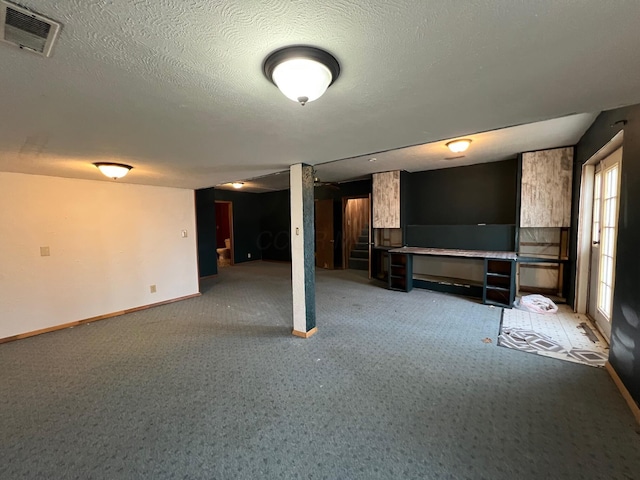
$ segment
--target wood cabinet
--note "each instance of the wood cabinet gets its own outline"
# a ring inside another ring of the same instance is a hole
[[[499,259],[485,258],[485,275],[483,289],[483,303],[490,305],[494,305],[504,307],[511,308],[515,299],[515,260],[507,259]]]
[[[573,163],[573,147],[523,153],[520,192],[520,227],[570,227],[572,191]]]
[[[385,172],[373,174],[372,190],[373,210],[373,228],[401,228],[401,220],[400,216],[401,210],[401,178],[400,171]]]
[[[409,292],[413,287],[413,258],[411,254],[395,253],[390,252],[388,255],[389,260],[388,283],[388,289]]]

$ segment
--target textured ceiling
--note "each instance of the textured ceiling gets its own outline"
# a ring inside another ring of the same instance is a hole
[[[456,154],[450,152],[445,141],[441,141],[402,148],[316,165],[315,174],[320,183],[340,182],[358,179],[373,173],[394,170],[404,170],[412,172],[455,167],[510,159],[522,152],[573,145],[577,142],[596,118],[597,114],[579,114],[466,136],[472,142],[467,152]],[[257,193],[280,190],[289,188],[289,176],[287,170],[244,182],[243,191]],[[229,183],[220,185],[219,188],[232,190],[233,186]]]
[[[21,0],[21,4],[64,24],[51,58],[43,58],[0,43],[0,105],[0,170],[95,179],[102,177],[90,163],[102,160],[120,161],[135,166],[125,182],[195,188],[282,171],[295,162],[316,164],[584,112],[594,112],[640,101],[640,36],[637,32],[640,1],[606,2],[599,0],[467,0],[308,1],[190,0]],[[285,98],[261,73],[262,60],[274,49],[291,44],[310,44],[330,50],[341,62],[341,76],[322,98],[303,108]]]

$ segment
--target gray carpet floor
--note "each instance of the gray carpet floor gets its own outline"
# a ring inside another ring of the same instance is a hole
[[[256,262],[223,269],[218,277],[203,281],[201,297],[0,346],[0,478],[113,479],[256,479],[260,478],[309,479],[640,479],[640,439],[634,419],[606,371],[497,347],[500,311],[466,299],[417,289],[407,293],[388,291],[356,271],[317,271],[318,334],[307,340],[291,336],[290,265]]]

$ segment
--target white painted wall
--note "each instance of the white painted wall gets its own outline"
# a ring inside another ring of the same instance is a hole
[[[194,194],[192,190],[62,178],[0,172],[0,338],[6,337],[197,293],[199,288],[198,283]],[[50,256],[41,256],[40,247],[50,247]],[[157,293],[150,293],[151,284],[157,285]],[[187,238],[181,236],[181,230],[187,230]]]

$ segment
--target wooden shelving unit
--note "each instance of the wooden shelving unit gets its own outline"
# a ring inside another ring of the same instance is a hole
[[[485,258],[485,276],[483,290],[483,303],[503,307],[511,308],[515,299],[515,260]]]
[[[388,285],[389,289],[394,290],[408,292],[413,288],[412,256],[408,254],[396,253],[389,253],[389,262]]]

